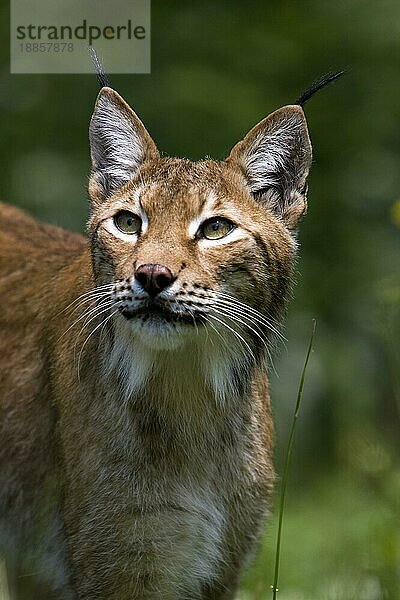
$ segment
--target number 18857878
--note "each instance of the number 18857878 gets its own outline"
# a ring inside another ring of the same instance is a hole
[[[31,52],[35,53],[40,52],[40,53],[49,52],[61,53],[66,52],[74,52],[74,44],[71,42],[43,42],[37,43],[31,42],[19,43],[20,51],[28,53]]]

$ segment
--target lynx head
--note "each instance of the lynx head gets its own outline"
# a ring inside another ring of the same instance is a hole
[[[130,338],[153,352],[166,352],[195,345],[218,347],[220,353],[240,355],[241,365],[262,359],[264,340],[274,331],[286,298],[294,259],[296,227],[306,208],[307,177],[311,160],[311,147],[303,110],[299,105],[284,106],[265,118],[246,135],[223,161],[204,160],[198,161],[160,156],[155,144],[137,115],[113,89],[103,88],[98,97],[90,126],[92,169],[89,187],[92,208],[89,226],[96,284],[110,290],[115,328],[124,339]]]

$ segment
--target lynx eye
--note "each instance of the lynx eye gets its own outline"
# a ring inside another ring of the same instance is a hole
[[[140,217],[128,211],[119,211],[114,217],[114,223],[117,228],[122,232],[126,234],[135,234],[139,233],[141,228],[142,222]]]
[[[220,239],[224,237],[230,233],[234,228],[235,230],[235,225],[229,220],[222,217],[215,217],[207,220],[202,224],[199,230],[199,237],[205,238],[209,240],[215,240]]]

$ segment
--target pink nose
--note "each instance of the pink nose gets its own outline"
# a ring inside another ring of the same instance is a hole
[[[146,292],[151,296],[155,296],[171,284],[174,280],[173,276],[169,268],[164,265],[158,264],[145,264],[138,267],[135,272],[135,278],[141,285]]]

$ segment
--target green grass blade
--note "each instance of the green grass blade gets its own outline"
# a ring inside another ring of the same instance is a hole
[[[281,546],[282,528],[286,493],[291,457],[293,448],[297,421],[299,413],[303,392],[306,373],[310,355],[312,351],[316,328],[316,320],[313,320],[313,325],[307,352],[299,384],[295,408],[292,420],[291,428],[285,458],[285,462],[280,495],[278,528],[275,557],[274,582],[272,586],[272,599],[276,600],[277,596],[279,575]]]

